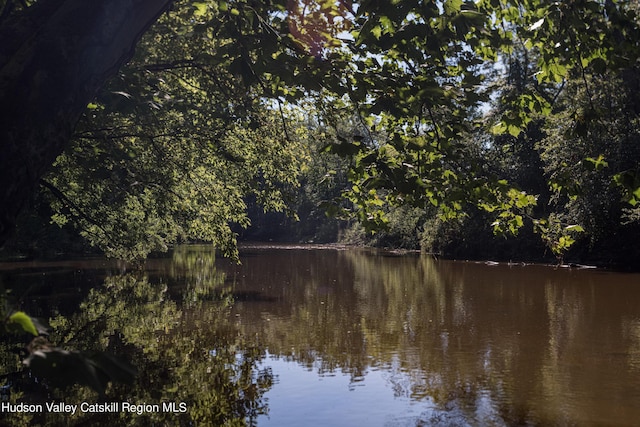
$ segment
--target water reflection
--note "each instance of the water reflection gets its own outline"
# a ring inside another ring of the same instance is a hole
[[[103,271],[104,284],[88,289],[75,314],[54,316],[50,322],[54,332],[50,338],[52,342],[67,348],[107,351],[125,358],[139,369],[135,385],[111,384],[103,398],[84,386],[59,391],[39,385],[29,378],[13,381],[10,400],[44,405],[48,402],[64,402],[72,405],[117,402],[116,411],[55,414],[46,410],[41,413],[1,413],[0,420],[4,425],[145,425],[253,425],[258,414],[267,412],[263,394],[272,384],[272,375],[268,368],[258,369],[257,362],[263,358],[264,350],[254,341],[242,338],[227,319],[229,307],[224,286],[225,276],[215,268],[215,252],[209,248],[187,248],[176,251],[172,260],[150,262],[151,270],[115,274]],[[149,405],[150,410],[133,412],[125,410],[122,401],[137,405]],[[55,284],[59,275],[51,280],[50,286]],[[30,272],[21,279],[28,282]],[[12,278],[20,281],[20,274]],[[36,298],[27,301],[40,301]]]
[[[235,275],[236,291],[263,293],[274,301],[237,302],[233,311],[244,334],[263,336],[269,351],[281,360],[294,361],[322,376],[327,374],[348,375],[351,385],[365,382],[373,371],[385,371],[387,384],[396,397],[424,403],[425,411],[412,422],[428,425],[441,422],[457,425],[567,425],[633,425],[640,415],[636,402],[640,394],[640,378],[631,375],[638,367],[638,325],[640,317],[640,284],[636,275],[555,269],[539,266],[491,266],[470,263],[438,262],[426,256],[395,256],[357,251],[299,251],[261,252],[254,248],[243,261],[244,265],[229,272]]]
[[[37,266],[3,275],[6,286],[29,288],[32,280],[46,287],[22,300],[25,311],[44,310],[41,302],[51,300],[52,322],[58,332],[51,339],[78,349],[96,348],[127,356],[142,371],[134,388],[118,385],[109,388],[107,399],[140,402],[188,402],[188,412],[176,414],[86,414],[75,417],[47,414],[49,424],[178,425],[344,425],[391,426],[634,425],[640,417],[640,276],[537,266],[515,266],[436,261],[427,256],[358,250],[248,247],[241,251],[242,266],[221,260],[208,247],[181,247],[169,259],[149,260],[146,272],[129,272],[125,266],[94,263],[43,266],[54,274],[39,275]],[[98,399],[92,392],[77,387],[62,394],[40,397],[74,402]],[[13,416],[12,425],[28,425],[38,417]],[[8,367],[8,353],[0,352]]]

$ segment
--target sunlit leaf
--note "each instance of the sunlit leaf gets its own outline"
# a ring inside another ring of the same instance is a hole
[[[461,8],[462,4],[462,0],[445,0],[443,6],[444,10],[447,15],[453,15],[459,12]]]
[[[195,8],[194,15],[197,17],[203,16],[207,11],[207,4],[203,2],[194,2],[193,5]]]
[[[31,334],[37,337],[38,332],[32,320],[26,313],[20,311],[12,314],[9,318],[8,323],[18,325],[23,331]]]

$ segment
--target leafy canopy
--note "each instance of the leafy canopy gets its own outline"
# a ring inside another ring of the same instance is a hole
[[[247,227],[246,197],[256,197],[267,209],[286,210],[286,188],[293,188],[305,159],[298,139],[308,131],[282,105],[318,99],[320,112],[329,110],[354,119],[353,134],[339,135],[324,150],[352,158],[348,174],[351,184],[342,194],[351,204],[337,203],[341,212],[356,217],[370,229],[384,228],[390,206],[436,207],[443,219],[460,217],[471,204],[489,213],[494,231],[516,233],[528,217],[536,220],[544,239],[548,218],[533,218],[539,194],[530,194],[500,174],[489,171],[471,140],[480,132],[517,137],[539,118],[551,114],[566,80],[577,76],[585,82],[604,72],[615,73],[634,66],[640,37],[635,5],[621,1],[574,0],[565,2],[489,0],[319,2],[315,1],[184,1],[179,1],[142,40],[136,57],[89,107],[74,144],[58,161],[48,182],[57,199],[55,220],[61,225],[74,216],[87,238],[114,256],[136,258],[185,238],[211,240],[226,248],[233,248],[232,222]],[[519,51],[529,52],[533,83],[507,93],[493,84],[492,76],[503,73],[505,60]],[[490,103],[501,99],[501,114],[486,116]],[[567,223],[559,238],[580,229]],[[333,113],[326,116],[327,126],[338,126]]]

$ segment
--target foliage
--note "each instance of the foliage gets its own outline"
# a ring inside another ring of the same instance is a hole
[[[60,347],[77,349],[70,354],[92,356],[91,360],[102,365],[113,363],[122,368],[123,362],[95,354],[117,354],[136,367],[137,375],[131,384],[111,383],[100,394],[86,386],[86,377],[74,378],[76,385],[60,384],[56,388],[48,381],[13,382],[11,399],[20,399],[20,389],[27,391],[29,402],[62,401],[74,404],[110,402],[154,403],[170,402],[187,404],[185,410],[150,412],[142,414],[127,412],[58,414],[54,413],[28,414],[28,420],[17,419],[24,414],[10,414],[6,421],[16,425],[148,425],[152,424],[242,426],[251,424],[257,415],[266,411],[263,395],[271,386],[273,379],[270,371],[258,369],[258,363],[264,356],[264,349],[250,339],[241,338],[234,324],[229,322],[230,295],[225,275],[215,267],[215,248],[208,246],[179,247],[168,263],[158,262],[159,276],[151,269],[146,272],[122,273],[115,272],[104,279],[104,283],[92,289],[76,311],[69,315],[53,315],[51,322],[51,340],[60,343]],[[81,375],[83,363],[78,362],[70,372],[75,375]],[[59,349],[54,354],[62,355]]]
[[[233,67],[242,55],[232,53],[230,35],[202,23],[204,19],[225,21],[233,19],[227,14],[210,10],[205,14],[192,10],[185,4],[165,16],[141,42],[136,56],[89,106],[86,116],[79,125],[72,146],[56,160],[53,170],[44,183],[55,210],[53,220],[61,226],[73,221],[87,240],[110,256],[126,259],[142,259],[152,251],[166,251],[168,246],[179,241],[190,240],[213,241],[228,254],[236,255],[235,237],[230,224],[247,227],[246,198],[252,196],[265,210],[286,211],[287,192],[297,185],[297,175],[305,160],[294,117],[283,117],[273,105],[262,99],[264,89],[244,83],[242,73]]]
[[[631,135],[635,132],[637,111],[630,89],[607,107],[605,97],[615,86],[633,88],[640,38],[636,4],[620,1],[578,0],[551,3],[537,0],[449,0],[442,2],[327,2],[185,1],[179,1],[141,41],[137,55],[88,107],[73,146],[62,155],[44,184],[54,198],[56,223],[76,222],[87,239],[113,256],[137,259],[185,238],[212,241],[234,255],[235,229],[248,226],[247,203],[277,211],[292,210],[292,192],[308,158],[301,141],[327,141],[325,152],[349,159],[339,166],[349,181],[332,211],[356,219],[368,230],[384,230],[394,209],[418,209],[446,220],[461,220],[471,214],[485,217],[496,233],[516,235],[525,224],[536,230],[550,250],[559,258],[572,246],[579,229],[595,243],[609,229],[636,216],[617,201],[637,203],[637,156],[627,156],[625,166],[612,162],[609,143],[599,144],[608,135]],[[286,103],[315,104],[320,118],[312,126],[295,116]],[[593,186],[598,203],[571,191],[566,178],[580,173],[579,185]],[[334,194],[313,194],[307,190],[299,207],[313,217],[317,214],[304,203],[318,204]],[[615,213],[600,222],[597,207],[615,203]],[[624,111],[613,124],[611,114]]]
[[[634,258],[637,254],[629,238],[633,239],[638,225],[625,220],[625,212],[633,203],[632,191],[633,179],[627,181],[627,186],[620,185],[626,177],[633,176],[640,160],[638,148],[638,101],[635,89],[636,81],[634,68],[617,73],[601,72],[597,78],[582,77],[568,80],[558,102],[558,112],[548,118],[545,127],[546,136],[538,145],[552,192],[551,203],[560,216],[565,217],[568,224],[577,224],[583,228],[594,252],[607,253],[621,260]],[[611,244],[616,241],[617,248]]]
[[[39,320],[31,317],[22,311],[15,311],[5,316],[0,328],[0,335],[4,343],[9,345],[12,352],[26,354],[22,364],[30,369],[28,375],[34,377],[55,387],[64,387],[76,384],[86,385],[102,395],[105,391],[109,382],[116,381],[127,383],[131,382],[136,373],[135,369],[128,364],[107,353],[99,351],[86,352],[70,351],[55,346],[48,340],[49,328],[44,326]],[[14,381],[20,377],[20,372],[11,372],[11,364],[7,363],[4,368],[9,370],[5,378],[14,377]]]
[[[448,0],[441,2],[328,2],[180,0],[141,40],[135,57],[97,95],[76,127],[74,139],[41,183],[56,225],[74,224],[89,243],[118,258],[139,259],[184,240],[212,241],[229,255],[236,255],[236,229],[250,226],[249,207],[286,213],[327,226],[329,236],[336,223],[324,223],[318,205],[358,221],[368,231],[378,231],[377,243],[408,246],[421,242],[429,248],[442,248],[455,239],[478,249],[493,240],[480,232],[480,224],[489,224],[496,235],[530,236],[533,231],[560,262],[572,248],[632,262],[638,258],[640,179],[638,69],[640,30],[637,5],[633,2],[588,0],[549,2],[537,0]],[[159,323],[184,315],[177,303],[165,300],[166,289],[153,287],[145,278],[127,277],[106,281],[106,289],[92,293],[73,323],[84,325],[61,340],[92,339],[100,349],[130,345],[137,353],[171,353],[163,340],[148,340],[169,326]],[[66,351],[45,342],[26,359],[35,373],[46,376],[54,365],[83,365],[84,373],[73,380],[107,393],[107,380],[129,377],[131,369],[99,353]],[[38,327],[26,313],[17,312],[6,315],[2,327],[38,335]],[[36,2],[0,2],[0,22],[10,22]],[[254,379],[246,376],[259,354],[248,353],[238,374],[253,402]],[[192,348],[182,348],[179,357],[207,359]],[[205,285],[188,296],[192,303],[207,294]],[[170,370],[159,358],[149,369]],[[134,300],[136,308],[121,317],[128,300]],[[231,373],[218,372],[224,383],[234,382]],[[58,327],[70,326],[67,319],[59,318]]]
[[[301,142],[308,160],[301,169],[299,177],[300,186],[289,201],[289,207],[296,215],[287,215],[280,213],[268,213],[255,204],[249,204],[249,215],[251,222],[249,229],[240,233],[240,238],[247,240],[262,241],[311,242],[321,243],[335,242],[344,226],[343,221],[328,214],[327,209],[333,207],[332,203],[348,185],[347,171],[350,160],[337,155],[323,152],[324,148],[343,134],[350,130],[346,124],[339,126],[332,126],[327,113],[310,103],[305,103],[296,107],[288,106],[287,116],[296,115],[300,117],[301,135]]]
[[[8,317],[5,321],[4,325],[6,330],[16,333],[25,332],[35,336],[39,335],[32,319],[25,313],[21,311],[16,311]]]
[[[446,2],[442,9],[410,3],[395,7],[364,3],[355,18],[352,84],[350,99],[362,116],[368,138],[336,143],[333,150],[355,158],[349,174],[354,184],[344,195],[357,206],[356,218],[374,230],[385,226],[387,206],[437,206],[443,219],[460,218],[475,212],[473,205],[487,212],[495,232],[515,234],[528,221],[559,260],[576,240],[576,233],[588,232],[593,240],[598,229],[609,233],[620,226],[620,215],[610,215],[609,206],[619,206],[620,194],[609,190],[613,179],[620,184],[638,165],[637,154],[625,155],[627,165],[620,170],[607,168],[610,162],[600,142],[591,150],[582,150],[563,129],[574,127],[573,137],[590,134],[596,142],[605,136],[596,134],[590,123],[602,122],[614,112],[600,107],[597,93],[610,94],[605,82],[617,76],[631,76],[639,39],[635,7],[626,3],[586,1],[550,3],[542,2],[481,1],[477,2]],[[569,205],[559,205],[555,193],[563,186],[555,177],[560,174],[574,185],[576,176],[592,176],[584,185],[594,190],[591,198],[586,194],[573,200],[593,207],[576,216]],[[637,110],[623,107],[627,102],[621,102],[620,127],[604,125],[600,128],[627,139]],[[506,84],[489,80],[499,69],[491,69],[491,61],[505,61]],[[498,99],[492,115],[482,114],[483,102]],[[546,134],[559,136],[565,149],[553,149]],[[633,202],[634,183],[629,178],[625,198]],[[486,153],[503,163],[486,162]],[[544,188],[544,180],[550,179],[551,190]],[[577,88],[588,96],[573,96]],[[566,155],[573,157],[571,163],[561,160]],[[596,227],[599,216],[608,219]],[[569,165],[579,165],[580,170],[570,169]],[[607,202],[593,203],[603,197]],[[572,104],[563,106],[564,99]]]

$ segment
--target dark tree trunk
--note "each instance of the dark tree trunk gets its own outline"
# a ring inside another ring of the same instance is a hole
[[[173,0],[41,0],[18,16],[11,16],[0,22],[0,247],[13,232],[19,212],[32,197],[42,176],[68,143],[76,123],[101,86],[132,56],[137,42],[141,36],[171,4]]]

